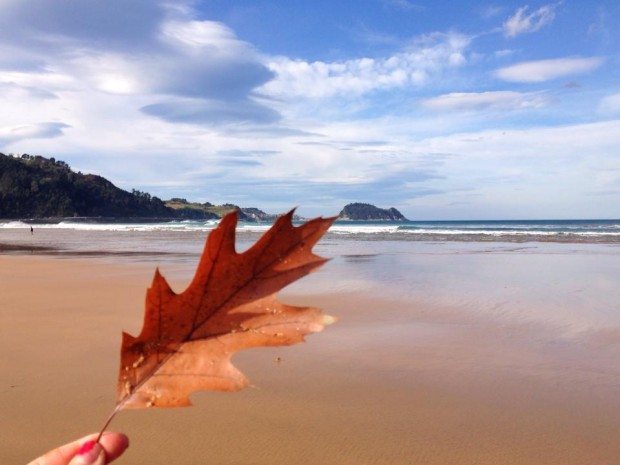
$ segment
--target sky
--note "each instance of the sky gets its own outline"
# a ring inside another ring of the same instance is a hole
[[[100,174],[123,188],[144,190],[163,199],[182,197],[194,201],[254,206],[277,213],[298,205],[301,215],[333,215],[349,202],[359,201],[398,209],[411,219],[505,219],[620,218],[620,2],[614,0],[463,2],[444,0],[213,0],[209,1],[105,0],[0,0],[0,152],[40,154],[68,162],[74,170]]]

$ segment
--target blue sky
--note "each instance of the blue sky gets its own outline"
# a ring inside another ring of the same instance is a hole
[[[145,190],[163,198],[178,197],[219,203],[231,202],[277,212],[299,204],[302,215],[334,214],[346,203],[358,200],[396,208],[417,219],[620,217],[620,6],[617,1],[475,2],[387,0],[328,1],[265,1],[43,0],[1,0],[0,5],[0,88],[5,109],[0,114],[0,150],[6,153],[37,153],[65,160],[75,169],[102,174],[123,188]]]

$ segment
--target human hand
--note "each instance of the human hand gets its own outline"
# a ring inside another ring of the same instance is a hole
[[[32,461],[27,465],[104,465],[113,461],[121,455],[129,445],[129,440],[125,434],[110,432],[103,434],[99,443],[95,442],[98,434],[92,434],[52,450],[40,457]]]

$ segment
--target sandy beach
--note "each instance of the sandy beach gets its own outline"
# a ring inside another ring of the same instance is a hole
[[[311,285],[285,291],[281,298],[290,303],[318,305],[341,321],[301,345],[289,348],[259,349],[239,354],[235,362],[250,378],[254,386],[236,394],[202,393],[193,396],[193,408],[121,412],[110,428],[128,434],[132,444],[118,464],[220,464],[481,465],[617,465],[620,455],[620,330],[617,325],[617,307],[609,309],[609,321],[589,330],[569,330],[559,322],[506,317],[499,312],[471,311],[471,295],[444,300],[431,297],[441,289],[427,288],[428,299],[423,301],[361,287],[356,291],[314,293]],[[98,429],[113,406],[121,330],[136,334],[141,326],[144,294],[155,268],[152,263],[97,259],[0,255],[0,339],[2,384],[0,390],[0,464],[24,464],[47,449]],[[180,291],[191,276],[193,263],[167,263],[161,270]],[[527,307],[535,307],[535,294],[522,287],[514,297]],[[339,269],[329,267],[309,279],[333,279]],[[502,258],[509,268],[520,257],[515,254]],[[476,301],[492,309],[496,302],[491,292],[487,301]],[[556,289],[548,290],[559,299],[567,299]],[[499,283],[487,282],[483,287],[491,288]]]

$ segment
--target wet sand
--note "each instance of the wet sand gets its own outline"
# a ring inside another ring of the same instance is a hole
[[[110,428],[128,433],[132,445],[118,464],[227,464],[466,465],[618,465],[620,458],[620,329],[615,325],[569,335],[559,324],[496,318],[492,313],[472,312],[458,304],[442,305],[406,300],[394,301],[357,292],[312,294],[290,290],[281,296],[286,302],[320,306],[341,321],[296,347],[252,350],[238,355],[235,361],[255,385],[238,393],[201,393],[193,396],[194,408],[121,412]],[[0,464],[20,464],[57,445],[98,429],[113,405],[121,329],[135,334],[141,326],[144,294],[152,275],[154,265],[106,260],[11,256],[0,256],[0,339],[2,383],[0,387]],[[178,291],[187,282],[191,268],[188,264],[165,264],[163,271]]]

